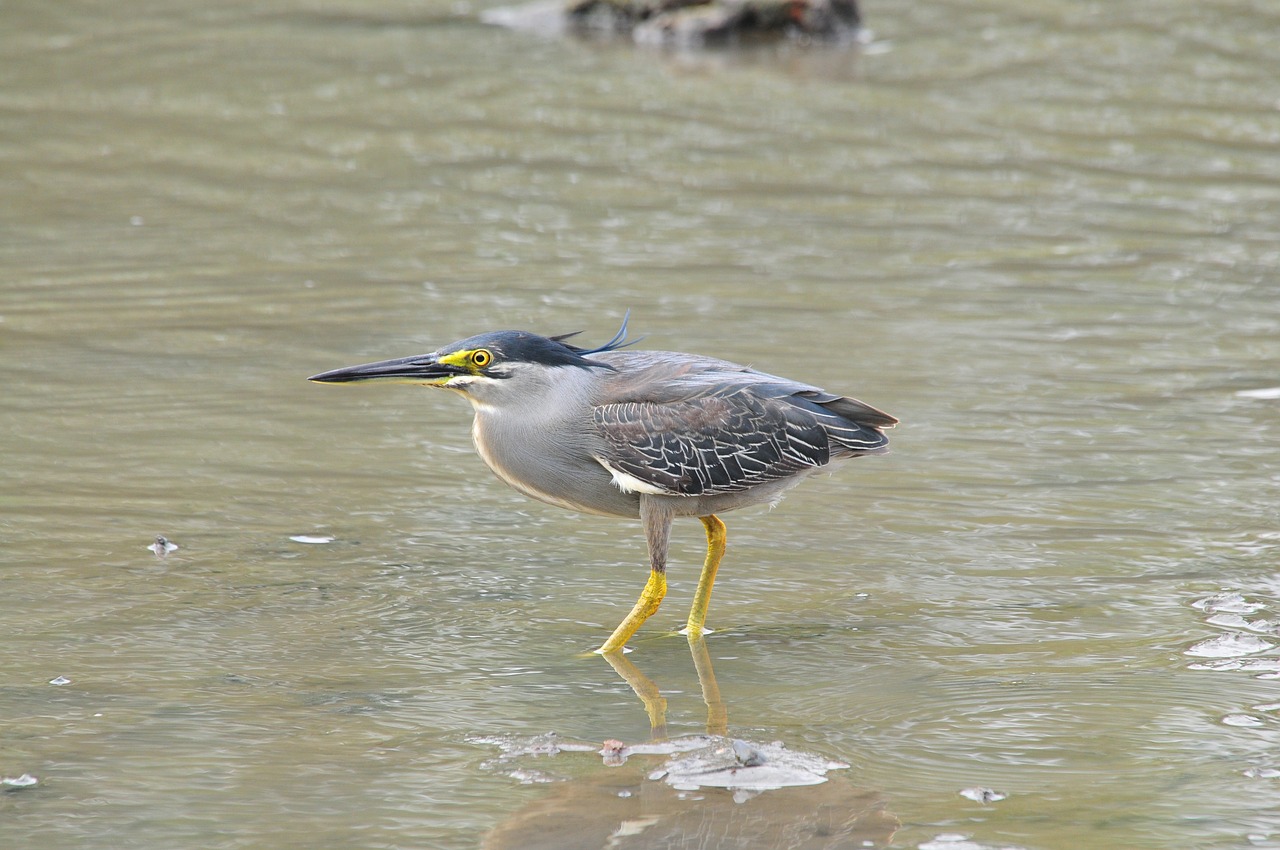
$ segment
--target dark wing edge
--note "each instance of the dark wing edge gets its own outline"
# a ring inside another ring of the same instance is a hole
[[[821,391],[807,391],[795,394],[823,407],[852,422],[877,428],[893,427],[900,422],[897,418],[859,400]]]
[[[899,422],[896,418],[859,400],[820,391],[798,392],[792,396],[793,403],[812,407],[834,444],[833,453],[841,457],[887,453],[889,440],[882,429],[894,427]]]

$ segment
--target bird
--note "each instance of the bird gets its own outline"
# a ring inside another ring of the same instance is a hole
[[[457,341],[432,352],[331,370],[308,378],[317,383],[396,382],[450,390],[468,399],[474,414],[471,436],[478,454],[497,477],[527,497],[576,512],[641,520],[649,555],[649,577],[634,607],[595,652],[619,651],[657,609],[667,593],[666,569],[673,519],[697,516],[706,531],[707,551],[685,628],[688,635],[703,636],[711,593],[726,546],[727,530],[718,514],[762,503],[776,504],[787,491],[815,473],[841,461],[888,452],[886,429],[898,424],[897,418],[854,398],[713,357],[659,350],[625,350],[641,340],[628,340],[629,310],[612,340],[591,349],[568,342],[580,332],[549,336],[518,330],[489,331]]]

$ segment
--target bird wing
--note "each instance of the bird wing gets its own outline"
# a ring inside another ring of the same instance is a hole
[[[679,496],[701,496],[737,492],[826,464],[832,458],[828,435],[811,411],[780,398],[760,395],[742,386],[733,391],[664,402],[634,401],[595,406],[594,423],[608,448],[607,456],[597,457],[624,490]]]

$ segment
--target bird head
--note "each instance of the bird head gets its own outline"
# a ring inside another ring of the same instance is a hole
[[[435,352],[337,369],[312,376],[308,380],[321,383],[342,383],[375,381],[413,384],[454,390],[479,403],[497,400],[508,394],[530,391],[533,384],[545,381],[551,370],[563,367],[590,369],[612,369],[606,363],[590,359],[589,355],[613,350],[632,343],[626,340],[627,320],[624,316],[621,328],[608,343],[593,349],[578,348],[564,341],[577,333],[546,337],[527,331],[496,331],[473,336],[443,347]]]

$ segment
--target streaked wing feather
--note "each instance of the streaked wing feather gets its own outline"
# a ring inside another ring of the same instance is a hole
[[[757,396],[747,390],[723,395],[712,395],[667,403],[635,402],[601,405],[594,412],[596,426],[611,452],[602,462],[666,494],[686,496],[713,495],[740,491],[823,465],[831,459],[828,435],[813,413],[782,399]]]

